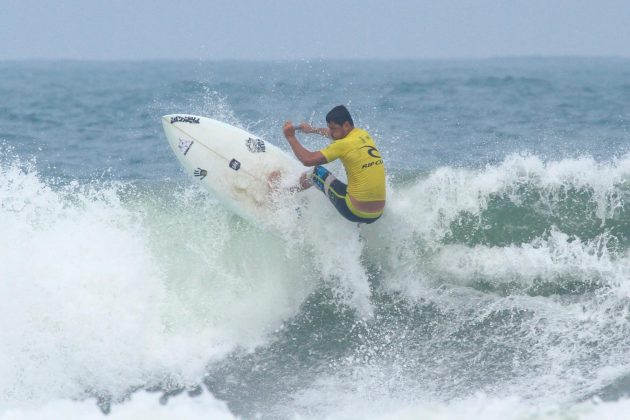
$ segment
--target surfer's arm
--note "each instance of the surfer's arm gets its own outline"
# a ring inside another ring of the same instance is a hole
[[[327,163],[326,159],[322,153],[318,151],[314,152],[310,151],[303,146],[301,144],[295,135],[295,129],[291,122],[286,122],[283,127],[283,132],[293,151],[298,160],[303,164],[310,167]]]
[[[305,122],[301,122],[297,128],[298,129],[303,132],[307,134],[311,134],[313,133],[321,135],[328,138],[331,138],[330,131],[328,128],[316,128]]]

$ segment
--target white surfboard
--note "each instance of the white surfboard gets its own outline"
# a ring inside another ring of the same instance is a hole
[[[174,114],[162,117],[163,128],[172,149],[185,170],[198,181],[227,207],[242,217],[256,223],[266,223],[273,212],[268,176],[275,171],[280,171],[283,179],[293,179],[297,181],[304,168],[299,162],[275,146],[244,130],[219,121],[204,117],[185,114]]]

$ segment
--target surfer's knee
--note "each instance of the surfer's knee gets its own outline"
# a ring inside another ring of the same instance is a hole
[[[313,184],[321,191],[326,192],[330,183],[335,178],[333,177],[331,178],[332,174],[328,170],[322,166],[318,166],[320,165],[314,167],[310,177]]]

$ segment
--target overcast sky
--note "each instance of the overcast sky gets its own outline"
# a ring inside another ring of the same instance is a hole
[[[481,58],[501,56],[541,55],[630,56],[630,0],[420,0],[416,1],[388,0],[195,0],[181,1],[145,0],[0,0],[0,59],[251,59],[260,60],[271,59],[382,58]]]

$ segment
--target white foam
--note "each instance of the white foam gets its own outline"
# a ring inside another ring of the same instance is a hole
[[[387,419],[398,420],[412,419],[459,420],[463,418],[473,420],[506,420],[533,419],[548,420],[569,418],[578,420],[599,419],[625,419],[630,408],[630,400],[624,400],[612,402],[589,401],[573,405],[559,405],[555,404],[543,405],[532,404],[518,397],[494,398],[481,394],[476,396],[447,403],[433,403],[401,404],[376,408],[370,405],[343,409],[346,414],[336,414],[329,418],[337,419],[363,418],[377,420],[383,420]]]
[[[326,418],[332,420],[356,419],[379,420],[389,419],[398,420],[414,419],[457,420],[464,418],[474,420],[511,420],[528,419],[551,420],[559,419],[592,420],[604,419],[619,420],[626,419],[630,406],[630,399],[608,402],[594,400],[568,405],[553,404],[545,405],[532,404],[518,397],[494,398],[481,393],[474,396],[449,402],[413,402],[390,399],[375,399],[360,401],[354,401],[340,396],[322,401],[321,405],[310,408],[286,413],[288,418],[301,419],[313,419]],[[115,420],[138,419],[216,419],[221,420],[236,419],[224,403],[205,393],[200,396],[192,398],[185,395],[170,398],[167,404],[161,405],[156,394],[142,392],[134,395],[123,404],[114,406],[106,418]],[[37,407],[10,410],[0,415],[0,420],[23,420],[84,419],[105,419],[93,400],[78,401],[66,400],[55,400]]]
[[[298,419],[311,419],[326,418],[332,420],[361,419],[378,420],[393,419],[397,420],[420,419],[457,420],[464,419],[478,420],[543,419],[547,420],[558,419],[625,419],[630,408],[630,399],[606,402],[596,399],[578,403],[574,402],[565,403],[553,402],[536,403],[513,395],[497,397],[478,392],[469,396],[446,401],[423,398],[416,393],[405,398],[390,396],[385,393],[361,388],[362,382],[355,379],[351,384],[341,385],[338,380],[319,382],[317,386],[304,391],[297,395],[294,405],[294,411],[290,414],[291,408],[287,408],[286,416]]]
[[[433,272],[437,278],[463,284],[470,284],[480,279],[497,284],[518,283],[524,286],[531,286],[537,280],[543,280],[547,282],[561,282],[565,278],[580,279],[588,283],[608,284],[615,287],[625,284],[630,277],[630,257],[612,255],[606,246],[608,235],[600,235],[592,240],[583,241],[553,229],[547,239],[537,238],[530,243],[497,247],[481,245],[470,247],[459,245],[448,245],[439,250],[432,260]]]
[[[225,403],[215,399],[208,392],[193,398],[183,395],[170,398],[165,405],[159,404],[159,394],[142,392],[133,395],[123,404],[113,406],[110,413],[106,416],[100,411],[92,399],[83,401],[61,400],[54,400],[37,407],[17,409],[11,409],[0,415],[0,420],[53,420],[62,419],[101,420],[105,418],[114,420],[161,419],[166,420],[185,419],[189,420],[202,419],[232,420],[237,418],[230,412]]]
[[[536,156],[515,154],[508,157],[499,166],[488,166],[481,170],[445,167],[437,169],[425,179],[419,181],[409,188],[404,188],[391,194],[387,210],[396,217],[404,219],[408,230],[420,234],[429,246],[438,244],[450,230],[450,225],[463,211],[478,216],[482,210],[486,209],[490,198],[495,194],[505,195],[518,204],[521,199],[517,192],[521,186],[530,184],[540,191],[542,200],[547,200],[547,204],[558,203],[566,198],[564,188],[588,188],[592,190],[598,216],[603,222],[617,214],[624,204],[624,195],[619,195],[619,187],[626,185],[625,201],[630,181],[630,155],[607,163],[598,163],[593,158],[569,159],[556,162],[545,162]]]
[[[514,155],[498,165],[476,170],[471,169],[441,168],[407,187],[392,189],[386,214],[369,234],[367,256],[382,269],[383,289],[400,292],[412,301],[431,302],[456,326],[483,325],[508,316],[507,324],[513,326],[497,348],[507,346],[528,355],[523,362],[516,357],[512,362],[514,379],[501,382],[502,398],[510,393],[543,404],[569,401],[577,396],[593,395],[629,370],[624,355],[627,342],[625,335],[628,292],[630,288],[630,252],[605,228],[593,236],[582,238],[552,225],[531,240],[498,246],[484,244],[470,245],[448,242],[453,224],[463,212],[478,216],[487,209],[491,197],[498,195],[519,205],[523,197],[522,189],[537,192],[545,203],[537,203],[553,212],[562,203],[570,189],[588,191],[600,222],[619,217],[630,196],[630,156],[607,163],[599,163],[589,158],[544,163],[539,157]],[[374,392],[379,386],[370,387],[368,377],[386,372],[389,367],[386,360],[382,366],[369,367],[367,377],[354,378]],[[529,296],[530,286],[546,284],[551,297]],[[569,288],[582,287],[587,291],[562,292],[561,285]],[[477,286],[481,283],[498,288],[483,292]],[[426,391],[437,385],[430,381],[421,387]],[[418,377],[431,376],[432,372],[417,372]],[[510,324],[509,313],[515,314],[514,325]],[[487,351],[493,353],[494,346],[490,344]]]
[[[228,230],[233,217],[210,201],[188,207],[187,199],[196,199],[200,193],[177,196],[175,211],[188,210],[210,215],[205,220],[173,214],[158,201],[154,203],[124,204],[119,197],[126,194],[122,185],[80,185],[76,182],[64,187],[52,188],[40,180],[36,172],[17,162],[0,170],[0,230],[4,233],[0,246],[0,293],[7,298],[0,308],[0,409],[59,398],[79,398],[87,394],[111,395],[115,399],[124,395],[130,388],[168,383],[178,385],[201,382],[207,362],[239,346],[256,346],[285,319],[296,313],[301,302],[313,287],[302,274],[299,262],[286,261],[284,244],[247,225]]]
[[[268,334],[293,315],[308,294],[323,281],[336,292],[340,302],[353,306],[361,317],[372,313],[368,263],[382,273],[383,287],[406,291],[410,297],[433,297],[450,314],[483,318],[504,307],[524,308],[535,313],[531,325],[543,324],[546,337],[539,337],[541,362],[551,366],[549,375],[532,378],[525,391],[521,382],[506,384],[511,392],[539,397],[560,384],[565,387],[549,397],[565,401],[575,394],[585,395],[615,378],[608,368],[616,365],[615,373],[627,369],[615,324],[625,311],[620,301],[630,295],[630,256],[611,253],[606,246],[607,232],[593,239],[574,238],[557,229],[528,243],[496,247],[441,243],[461,211],[480,214],[492,194],[501,193],[518,202],[517,185],[532,182],[551,201],[562,199],[562,185],[592,188],[601,221],[616,216],[627,200],[618,186],[627,184],[630,172],[630,157],[603,165],[588,158],[545,163],[533,156],[513,156],[498,166],[477,170],[442,168],[408,188],[390,188],[388,208],[379,223],[359,228],[342,220],[320,192],[309,190],[301,218],[290,206],[278,210],[278,222],[284,227],[282,240],[240,221],[195,188],[183,188],[156,199],[124,191],[130,186],[72,183],[65,187],[53,187],[19,162],[0,168],[0,293],[7,298],[0,308],[0,412],[98,393],[120,398],[132,387],[169,382],[178,386],[200,382],[207,364],[238,346],[251,347],[264,343]],[[611,292],[596,302],[567,304],[557,299],[475,297],[473,292],[438,296],[425,286],[436,280],[467,286],[474,277],[499,283],[514,281],[526,286],[538,279],[560,279],[568,275],[605,282]],[[605,338],[612,348],[601,355],[602,365],[587,373],[565,370],[579,354],[580,342]],[[457,404],[416,406],[394,401],[386,410],[367,412],[365,416],[414,413],[461,414]],[[505,398],[484,404],[519,409],[521,403]],[[610,404],[612,412],[628,403]],[[120,199],[126,194],[135,198],[125,202]],[[319,398],[329,398],[320,390]],[[327,417],[331,411],[317,412]]]
[[[519,206],[524,196],[523,189],[536,193],[540,200],[535,205],[548,212],[559,211],[569,189],[588,191],[597,217],[602,225],[610,218],[618,218],[630,199],[630,155],[609,162],[601,163],[587,157],[547,163],[534,155],[511,155],[501,164],[480,169],[442,167],[407,187],[389,188],[387,209],[382,219],[366,231],[369,245],[368,256],[382,267],[390,283],[396,283],[402,276],[407,283],[409,276],[422,280],[437,274],[442,280],[447,277],[459,282],[468,282],[476,276],[530,282],[536,277],[551,274],[556,277],[571,270],[591,272],[603,277],[613,274],[612,283],[620,284],[627,276],[627,258],[608,254],[605,247],[612,237],[604,230],[595,238],[576,238],[551,225],[545,231],[544,235],[534,238],[528,243],[516,243],[498,247],[485,246],[445,245],[445,240],[453,233],[452,228],[464,213],[476,218],[486,210],[491,199],[499,195]]]

